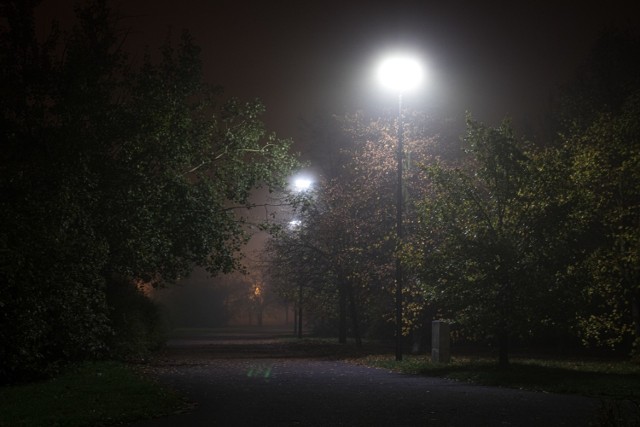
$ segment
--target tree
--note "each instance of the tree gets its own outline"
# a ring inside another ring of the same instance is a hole
[[[223,101],[220,91],[202,82],[198,48],[185,32],[176,48],[169,40],[162,49],[159,63],[146,55],[140,68],[133,67],[121,49],[123,36],[116,15],[104,0],[97,0],[77,7],[77,23],[60,44],[60,32],[56,31],[42,44],[35,39],[31,2],[3,2],[2,14],[7,23],[0,30],[0,68],[3,95],[0,103],[3,146],[0,185],[3,194],[0,241],[2,294],[0,304],[3,308],[0,331],[3,346],[1,376],[4,380],[18,375],[18,371],[39,373],[55,362],[95,355],[106,350],[110,314],[124,307],[108,309],[105,297],[108,288],[144,282],[167,283],[185,275],[195,265],[205,266],[212,274],[238,268],[240,249],[247,236],[242,218],[235,214],[235,207],[247,207],[250,191],[259,185],[277,186],[297,163],[289,153],[290,142],[267,132],[260,118],[265,108],[258,102]]]
[[[351,319],[351,329],[357,343],[364,333],[383,335],[393,332],[389,326],[393,320],[393,274],[395,241],[395,161],[396,133],[393,121],[382,119],[371,120],[359,114],[341,118],[342,132],[338,137],[342,141],[350,141],[339,152],[329,157],[339,162],[330,164],[324,177],[316,186],[312,203],[297,213],[300,225],[294,229],[287,230],[272,243],[273,257],[279,267],[278,271],[291,279],[281,279],[280,283],[297,284],[303,282],[307,289],[313,289],[305,299],[312,299],[310,306],[315,308],[318,317],[330,319],[329,323],[336,328],[339,341],[346,342],[348,324],[346,319]],[[407,126],[407,148],[412,154],[407,159],[413,166],[406,168],[406,191],[415,197],[418,191],[420,169],[415,166],[431,147],[430,141],[415,132],[415,127]],[[405,311],[409,315],[405,320],[405,332],[414,327],[417,320],[416,311]],[[411,287],[407,287],[407,296],[411,295]],[[294,289],[289,288],[289,294],[293,294]]]
[[[516,138],[508,121],[496,128],[490,128],[468,118],[465,139],[468,156],[457,165],[447,164],[441,161],[426,167],[430,189],[419,205],[421,227],[418,240],[408,253],[413,260],[414,268],[420,272],[426,298],[436,301],[444,315],[451,316],[463,329],[467,336],[479,339],[489,337],[497,343],[499,365],[508,365],[509,342],[512,338],[529,334],[540,324],[550,324],[550,312],[543,309],[557,294],[553,283],[549,283],[543,267],[550,254],[540,250],[550,234],[549,223],[541,220],[549,206],[545,198],[544,180],[537,174],[541,163],[536,160],[536,154],[528,144]]]
[[[585,246],[584,257],[578,265],[579,271],[575,273],[582,279],[586,310],[579,315],[582,338],[587,342],[612,346],[631,339],[640,340],[640,212],[640,124],[638,120],[640,112],[640,92],[628,98],[628,103],[617,116],[604,113],[587,129],[582,133],[574,135],[567,141],[567,148],[572,154],[570,168],[575,189],[581,199],[581,203],[576,205],[576,214],[585,223],[584,232],[591,245]]]
[[[572,83],[565,88],[560,99],[558,132],[560,145],[570,176],[574,223],[580,226],[580,247],[573,250],[580,255],[571,266],[571,279],[578,283],[583,306],[578,312],[578,328],[584,343],[611,346],[635,340],[636,346],[640,345],[640,262],[639,254],[640,238],[640,118],[640,40],[622,32],[612,31],[603,34],[594,47],[586,63]]]

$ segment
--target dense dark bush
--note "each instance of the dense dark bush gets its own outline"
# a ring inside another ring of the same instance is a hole
[[[60,232],[63,227],[55,218],[54,212],[50,211],[48,228],[42,229],[32,222],[28,231],[4,215],[0,219],[7,228],[5,236],[16,250],[4,255],[0,278],[0,383],[40,378],[53,374],[65,363],[103,356],[106,350],[105,339],[109,332],[103,279],[97,272],[103,258],[103,251],[98,243],[91,240],[89,234],[79,226]],[[72,233],[76,239],[76,248],[59,245],[62,232],[68,237]],[[28,239],[29,234],[39,234],[40,239]],[[38,211],[34,208],[31,213],[38,216]]]
[[[164,344],[168,330],[167,320],[159,305],[147,297],[137,285],[125,280],[117,280],[109,283],[107,287],[107,299],[109,307],[109,318],[113,333],[108,341],[108,345],[111,357],[126,360],[136,360],[143,359],[152,351],[158,349]]]

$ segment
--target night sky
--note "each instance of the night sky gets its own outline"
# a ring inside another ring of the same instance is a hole
[[[630,29],[637,34],[640,20],[631,1],[582,2],[568,1],[396,1],[342,1],[186,0],[127,0],[116,2],[123,16],[122,25],[131,29],[127,44],[133,58],[141,58],[145,44],[155,49],[164,41],[170,29],[175,37],[184,29],[188,29],[201,47],[206,81],[224,86],[226,94],[248,99],[261,98],[267,107],[266,125],[283,137],[292,137],[304,147],[304,134],[301,130],[301,120],[311,120],[316,113],[340,113],[358,110],[378,111],[395,106],[393,97],[376,86],[373,76],[376,61],[383,52],[396,47],[414,50],[423,58],[430,75],[430,83],[406,100],[407,107],[435,111],[454,118],[462,118],[465,110],[491,125],[510,114],[517,124],[537,125],[552,91],[571,77],[576,68],[585,58],[596,37],[607,27]],[[72,14],[72,0],[45,0],[39,9],[40,16],[56,17],[66,23]]]

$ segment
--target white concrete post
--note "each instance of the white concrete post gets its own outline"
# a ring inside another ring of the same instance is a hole
[[[450,331],[449,324],[443,321],[437,320],[432,322],[432,361],[435,363],[450,363]]]

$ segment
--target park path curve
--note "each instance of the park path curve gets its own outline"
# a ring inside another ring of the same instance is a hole
[[[600,404],[599,400],[576,396],[551,394],[501,388],[477,386],[439,378],[410,376],[323,357],[311,357],[301,354],[291,354],[283,342],[261,332],[228,332],[171,339],[166,350],[152,363],[151,372],[163,383],[187,396],[196,406],[189,412],[131,424],[136,427],[184,426],[532,426],[589,426],[596,416]]]

